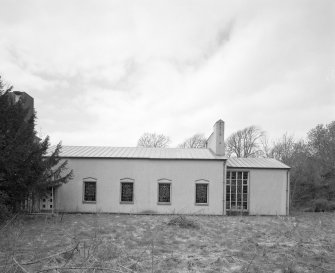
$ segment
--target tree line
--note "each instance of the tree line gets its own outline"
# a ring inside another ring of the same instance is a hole
[[[259,157],[276,159],[291,167],[290,174],[291,206],[298,208],[305,208],[308,210],[335,210],[335,120],[327,124],[320,124],[309,130],[305,138],[296,140],[293,136],[286,133],[279,139],[271,143],[268,139],[265,132],[256,126],[250,126],[232,133],[225,141],[226,157],[236,157],[255,158]],[[142,147],[168,147],[171,141],[168,136],[147,133],[140,137],[137,146]],[[195,134],[177,146],[180,148],[205,148],[207,139],[201,134]]]

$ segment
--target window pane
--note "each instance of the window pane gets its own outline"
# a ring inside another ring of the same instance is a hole
[[[226,202],[226,209],[230,209],[230,202]]]
[[[170,184],[168,183],[160,183],[159,186],[159,197],[158,202],[170,202]]]
[[[226,201],[230,201],[230,194],[228,194],[230,193],[226,194]]]
[[[248,179],[248,172],[243,172],[243,179]]]
[[[242,172],[238,172],[238,179],[242,179]]]
[[[133,202],[133,183],[121,183],[122,186],[121,191],[121,201],[124,202]]]
[[[235,180],[236,178],[236,172],[232,172],[232,179]]]
[[[208,185],[206,184],[196,184],[196,203],[207,203],[207,195]]]
[[[232,194],[235,194],[236,192],[236,186],[232,186],[231,189]]]
[[[235,209],[236,207],[236,201],[232,199],[231,204],[231,209]]]
[[[230,179],[230,173],[232,172],[227,171],[226,176],[227,180]]]
[[[96,182],[84,182],[84,201],[96,201]]]
[[[242,208],[242,204],[241,201],[237,201],[237,209],[241,209]]]
[[[237,193],[241,193],[242,191],[242,182],[240,182],[239,184],[238,182],[237,189]]]

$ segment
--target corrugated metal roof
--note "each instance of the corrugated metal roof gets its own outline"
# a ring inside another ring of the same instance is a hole
[[[171,148],[154,148],[132,147],[113,147],[91,146],[63,146],[60,155],[61,157],[70,158],[122,158],[155,159],[183,159],[206,160],[224,160],[227,158],[224,156],[218,156],[213,153],[208,149],[193,149]],[[52,148],[51,146],[47,155],[50,155],[55,148],[54,145]]]
[[[227,167],[236,168],[247,168],[274,169],[290,169],[290,167],[279,161],[275,159],[269,158],[228,158],[227,163]]]
[[[92,146],[62,146],[60,156],[66,158],[117,158],[150,159],[173,159],[208,160],[223,160],[227,159],[225,156],[217,156],[208,149],[194,149],[172,148],[155,148],[133,147],[114,147]],[[279,161],[271,158],[228,158],[227,162],[227,167],[234,168],[258,168],[281,169],[289,169],[290,167]],[[47,155],[51,155],[55,148],[53,145],[49,150]]]

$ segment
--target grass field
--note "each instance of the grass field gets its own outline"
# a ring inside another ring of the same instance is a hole
[[[182,217],[174,215],[165,216],[159,215],[68,214],[52,216],[38,215],[28,215],[18,217],[0,232],[0,272],[145,272],[304,272],[335,272],[335,213],[310,213],[288,217],[246,217],[190,216]]]

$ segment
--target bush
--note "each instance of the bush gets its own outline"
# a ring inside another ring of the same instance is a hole
[[[4,222],[11,214],[11,210],[10,207],[7,202],[8,200],[8,195],[5,193],[1,191],[0,192],[0,223]]]
[[[316,212],[322,212],[331,211],[335,210],[335,203],[334,201],[330,201],[326,199],[322,198],[318,199],[313,200],[312,205],[313,203],[313,211]]]
[[[335,201],[329,201],[329,211],[335,211]]]

